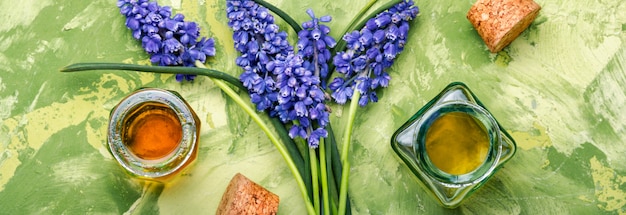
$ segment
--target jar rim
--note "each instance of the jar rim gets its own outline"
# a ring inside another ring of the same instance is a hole
[[[121,102],[112,109],[108,129],[108,143],[110,152],[122,167],[129,172],[135,175],[146,178],[158,178],[167,176],[178,171],[183,168],[193,155],[193,151],[196,146],[197,135],[197,130],[199,123],[193,111],[186,102],[177,93],[172,91],[154,88],[144,88],[136,91],[125,97]],[[134,154],[123,140],[124,123],[131,113],[147,103],[156,103],[161,104],[173,111],[176,115],[180,123],[182,131],[182,137],[175,149],[164,157],[156,159],[143,159]]]
[[[430,177],[435,180],[454,186],[462,186],[479,182],[490,175],[495,169],[502,152],[501,136],[499,126],[491,114],[484,108],[474,103],[463,100],[451,100],[437,103],[428,109],[420,118],[415,129],[413,140],[414,144],[413,150],[418,160],[417,165],[423,171]],[[484,128],[489,140],[489,149],[482,163],[471,171],[463,174],[451,174],[442,170],[433,163],[430,158],[425,147],[425,138],[428,130],[434,121],[443,115],[452,112],[461,112],[469,115]]]

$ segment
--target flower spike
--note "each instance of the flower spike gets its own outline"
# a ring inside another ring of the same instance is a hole
[[[352,98],[353,90],[355,87],[362,96],[358,102],[360,106],[364,106],[371,102],[377,102],[378,98],[376,93],[376,89],[388,86],[390,77],[386,70],[392,65],[398,54],[402,52],[406,43],[407,35],[409,28],[409,22],[416,17],[419,12],[418,6],[414,6],[413,0],[404,0],[399,3],[369,19],[361,30],[346,33],[342,38],[346,43],[347,50],[337,53],[333,59],[333,63],[336,69],[343,77],[337,77],[329,83],[329,87],[332,92],[331,96],[338,104],[344,104],[347,100]]]
[[[151,55],[151,62],[163,66],[171,66],[182,65],[188,67],[193,67],[196,60],[206,63],[207,56],[215,56],[215,51],[214,40],[211,38],[207,39],[203,37],[198,41],[200,27],[194,22],[185,22],[183,14],[177,14],[172,17],[172,13],[171,8],[166,6],[162,7],[155,2],[150,2],[147,0],[118,0],[117,5],[120,9],[120,13],[126,17],[126,25],[133,33],[134,38],[140,40],[145,51]],[[196,75],[186,74],[176,74],[176,81],[182,81],[184,80],[193,81]]]

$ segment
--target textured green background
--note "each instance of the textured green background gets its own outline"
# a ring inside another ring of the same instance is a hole
[[[543,9],[528,30],[500,53],[491,54],[465,17],[473,1],[444,0],[440,1],[417,1],[422,13],[412,24],[407,47],[391,70],[391,86],[380,93],[380,102],[361,109],[357,115],[350,158],[352,163],[350,183],[353,211],[357,214],[414,214],[418,213],[501,214],[626,214],[626,91],[626,4],[621,0],[537,0]],[[133,39],[115,5],[115,1],[23,0],[0,2],[0,163],[0,213],[125,213],[146,212],[177,213],[214,212],[230,178],[238,171],[281,196],[280,214],[303,214],[302,200],[291,174],[280,156],[257,126],[207,78],[199,78],[193,83],[177,83],[172,76],[109,71],[62,75],[57,69],[69,64],[80,62],[121,62],[137,64],[149,63],[138,42]],[[394,154],[389,144],[392,133],[424,104],[452,81],[465,81],[518,142],[519,151],[503,169],[459,208],[452,210],[441,208],[418,183],[416,179]],[[105,149],[106,126],[110,109],[126,95],[138,88],[147,86],[175,90],[185,97],[203,121],[198,162],[175,183],[164,186],[132,180],[123,172]],[[218,54],[206,65],[235,75],[242,71],[233,64],[236,55],[226,19],[224,1],[165,0],[158,4],[171,6],[202,26],[202,34],[216,39]],[[306,19],[305,8],[313,8],[318,15],[333,15],[332,36],[339,38],[339,33],[366,1],[334,1],[330,0],[302,1],[272,0],[300,22]],[[345,125],[344,108],[333,105],[332,121],[335,132],[341,134]]]

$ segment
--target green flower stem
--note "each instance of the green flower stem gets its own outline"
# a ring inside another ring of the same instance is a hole
[[[310,153],[308,152],[309,148],[307,143],[306,143],[304,139],[298,138],[297,140],[298,146],[302,148],[304,159],[305,164],[304,168],[306,172],[306,176],[309,178],[305,178],[306,182],[310,183],[307,188],[309,188],[309,198],[314,200],[314,196],[316,191],[313,190],[312,173]]]
[[[332,176],[330,183],[333,200],[332,204],[334,205],[333,210],[333,214],[337,214],[337,210],[339,202],[339,191],[342,173],[342,165],[337,144],[333,130],[331,124],[328,124],[327,127],[328,137],[324,139],[327,146],[327,154],[329,159],[330,167],[329,175],[333,175]],[[349,194],[346,197],[346,214],[351,214],[351,210],[349,198]]]
[[[322,138],[319,143],[320,162],[320,166],[322,193],[322,198],[323,202],[322,202],[324,214],[330,214],[329,188],[328,184],[327,165],[326,152],[325,148],[324,139]]]
[[[283,19],[283,20],[289,24],[296,33],[301,32],[302,28],[295,20],[286,13],[273,5],[265,1],[261,0],[253,0],[258,4],[267,8]]]
[[[320,207],[319,186],[319,182],[317,162],[317,157],[315,151],[315,149],[309,148],[310,161],[311,167],[312,182],[313,190],[313,203],[316,214],[320,214]]]
[[[342,151],[341,156],[341,160],[343,164],[343,168],[341,182],[339,207],[338,211],[340,215],[344,215],[346,212],[346,205],[349,173],[350,168],[350,164],[348,158],[348,154],[350,146],[352,130],[357,109],[358,105],[358,101],[360,98],[360,93],[355,86],[352,99],[350,105],[348,115],[348,120],[343,139]]]
[[[327,172],[326,177],[328,181],[327,183],[330,199],[329,197],[329,202],[332,210],[332,214],[337,214],[337,208],[339,200],[339,187],[336,181],[340,180],[334,175],[333,171],[333,162],[334,160],[331,148],[335,147],[331,141],[325,141],[329,138],[324,138],[324,146],[320,145],[320,151],[324,148],[325,161]],[[339,161],[339,157],[338,155],[336,160]]]
[[[274,117],[270,117],[270,121],[281,139],[285,144],[286,147],[294,162],[298,168],[307,188],[309,195],[312,194],[312,190],[311,175],[310,168],[308,164],[308,153],[302,153],[298,148],[298,144],[290,137],[288,133],[285,125],[281,122],[279,118]],[[312,196],[309,197],[312,198]]]
[[[247,105],[243,99],[233,90],[221,80],[212,79],[216,84],[221,89],[228,95],[238,104],[244,109],[266,134],[270,140],[275,146],[287,164],[287,165],[292,172],[300,189],[307,208],[309,214],[315,214],[315,211],[308,197],[307,190],[306,186],[296,166],[291,158],[288,153],[284,145],[277,139],[253,108]]]
[[[251,107],[233,90],[221,80],[217,79],[211,78],[217,86],[233,99],[244,111],[250,115],[253,120],[257,123],[277,149],[287,164],[295,178],[298,185],[301,191],[302,196],[305,201],[306,208],[309,214],[315,214],[315,211],[308,197],[307,190],[306,186],[300,174],[298,169],[293,161],[289,155],[284,145],[278,140],[274,134],[263,121],[256,111]],[[202,62],[196,61],[196,66],[199,68],[206,68]]]
[[[341,184],[340,191],[340,197],[338,209],[338,214],[341,215],[345,215],[346,213],[346,203],[347,199],[348,179],[350,164],[351,163],[344,163],[344,167]]]
[[[115,70],[134,71],[145,72],[160,73],[175,74],[198,75],[207,76],[211,78],[223,80],[236,87],[243,90],[247,90],[238,79],[226,73],[215,70],[205,68],[189,67],[156,66],[147,66],[131,64],[113,63],[78,63],[67,66],[61,69],[61,72],[73,72],[95,70]]]

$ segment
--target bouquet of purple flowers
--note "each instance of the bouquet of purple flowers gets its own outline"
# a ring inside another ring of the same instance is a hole
[[[226,0],[226,9],[235,49],[240,53],[235,62],[242,70],[238,78],[204,67],[207,58],[216,55],[214,40],[200,37],[199,25],[185,20],[182,14],[172,15],[171,7],[161,7],[156,2],[147,0],[118,0],[117,6],[126,18],[126,25],[148,54],[152,63],[159,66],[143,66],[123,64],[92,63],[74,64],[62,69],[64,72],[109,69],[164,73],[175,73],[177,81],[193,81],[196,75],[208,76],[228,95],[247,112],[264,131],[288,164],[300,189],[309,214],[340,214],[351,213],[347,192],[350,165],[348,159],[353,123],[356,109],[378,101],[377,91],[388,86],[391,79],[388,70],[406,43],[411,20],[415,19],[419,12],[412,0],[394,0],[368,13],[377,0],[372,0],[359,13],[346,28],[340,41],[328,35],[332,29],[326,24],[332,21],[331,16],[316,16],[312,10],[305,10],[310,18],[299,24],[283,11],[262,0]],[[329,118],[332,102],[341,105],[350,102],[347,126],[340,145],[336,142]],[[295,46],[288,43],[288,34],[277,25],[273,14],[277,15],[291,26],[298,35]],[[254,109],[231,88],[236,87],[248,93]],[[271,130],[258,114],[267,114],[272,120],[275,131]]]

